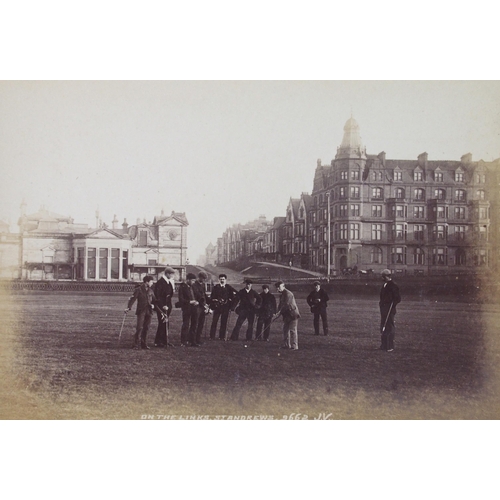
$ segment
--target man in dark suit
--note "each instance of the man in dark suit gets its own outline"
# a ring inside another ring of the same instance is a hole
[[[320,282],[316,281],[314,284],[315,288],[308,296],[306,300],[314,316],[313,321],[315,335],[319,335],[319,320],[321,316],[324,336],[328,335],[328,322],[326,309],[329,298],[325,290],[322,289]]]
[[[199,346],[192,340],[196,337],[197,315],[197,310],[198,302],[195,298],[193,289],[193,285],[196,280],[196,276],[192,273],[188,273],[186,277],[186,281],[180,284],[178,294],[179,302],[182,312],[181,341],[181,346],[186,346],[190,345],[194,347]]]
[[[391,271],[388,269],[384,269],[381,274],[384,284],[381,290],[379,304],[381,319],[380,327],[381,331],[381,344],[380,349],[391,353],[394,349],[395,325],[396,305],[401,302],[399,287],[394,282],[391,277]]]
[[[260,340],[269,341],[270,330],[273,317],[277,310],[276,300],[273,294],[269,292],[269,285],[263,285],[260,295],[262,301],[261,306],[257,313],[258,317],[256,331],[256,340]],[[264,332],[261,331],[264,326]]]
[[[213,310],[213,317],[210,330],[210,340],[215,340],[217,325],[219,318],[221,319],[219,334],[219,339],[225,341],[227,334],[227,324],[230,311],[232,307],[232,303],[237,293],[235,289],[227,283],[227,274],[219,274],[219,283],[214,286],[211,293],[209,305],[211,310]]]
[[[154,278],[148,275],[143,278],[143,283],[135,289],[132,297],[130,297],[125,313],[131,310],[133,304],[137,299],[137,306],[136,311],[137,319],[136,332],[134,338],[133,349],[139,349],[139,336],[141,340],[140,347],[142,349],[150,349],[147,345],[146,340],[148,329],[151,322],[152,313],[156,299],[153,290],[151,289]]]
[[[239,336],[239,332],[245,320],[247,320],[246,340],[251,342],[253,334],[253,327],[256,311],[260,308],[262,300],[259,294],[254,290],[252,290],[252,281],[249,279],[245,279],[245,287],[237,293],[234,304],[236,307],[235,311],[238,316],[236,323],[231,335],[231,340],[238,340]]]
[[[195,337],[190,340],[192,344],[202,345],[201,338],[205,322],[205,315],[208,310],[208,299],[206,292],[205,282],[208,278],[208,275],[202,271],[198,273],[198,279],[194,282],[192,286],[195,300],[199,303],[196,307],[197,311],[197,315],[195,333]]]
[[[172,310],[172,299],[175,289],[175,282],[173,278],[175,274],[175,270],[171,267],[167,266],[164,271],[164,273],[155,284],[153,288],[156,298],[156,302],[155,304],[158,323],[154,345],[157,347],[167,347],[168,343],[168,319]]]

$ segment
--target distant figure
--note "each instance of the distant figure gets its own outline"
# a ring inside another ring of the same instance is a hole
[[[384,284],[381,290],[379,303],[381,319],[380,327],[381,329],[381,344],[380,349],[391,353],[394,349],[395,325],[396,306],[401,300],[399,288],[391,278],[391,271],[388,269],[384,269],[381,274]]]
[[[297,328],[300,315],[294,296],[290,291],[286,289],[282,280],[275,283],[276,290],[281,294],[277,315],[277,316],[281,315],[283,318],[283,343],[282,348],[287,349],[298,350],[298,337]]]
[[[202,345],[201,337],[205,323],[205,317],[208,307],[208,299],[206,292],[205,282],[208,278],[208,276],[204,271],[198,272],[198,279],[194,282],[192,286],[195,299],[198,303],[196,307],[197,312],[196,327],[194,330],[195,334],[194,338],[190,339],[191,344],[195,344],[198,346]]]
[[[181,346],[186,346],[190,345],[194,347],[198,346],[194,340],[196,336],[197,318],[197,311],[198,302],[195,298],[193,289],[193,285],[196,280],[196,276],[192,273],[188,273],[185,282],[180,284],[178,293],[179,301],[178,303],[181,308],[182,312],[181,341]]]
[[[237,292],[234,288],[227,283],[227,274],[219,274],[219,283],[213,286],[209,305],[211,310],[213,310],[213,317],[210,332],[210,340],[215,340],[217,325],[220,317],[221,320],[219,334],[219,339],[225,341],[227,337],[227,323],[232,304]]]
[[[262,285],[262,291],[260,295],[262,303],[260,308],[257,313],[258,317],[256,331],[256,340],[260,340],[269,341],[270,331],[273,317],[277,311],[277,306],[275,297],[270,291],[268,285]],[[264,330],[262,330],[264,326]]]
[[[307,296],[307,302],[313,315],[314,335],[319,335],[319,320],[321,316],[324,336],[328,335],[328,325],[327,312],[326,310],[329,297],[326,291],[322,289],[319,281],[314,282],[315,289]]]
[[[252,281],[249,279],[245,279],[245,287],[238,292],[237,293],[234,304],[236,307],[235,311],[238,316],[236,323],[231,335],[231,340],[238,340],[239,336],[239,332],[246,319],[247,321],[246,341],[251,341],[253,336],[253,327],[256,313],[260,308],[262,300],[260,296],[256,291],[252,289]]]
[[[139,336],[140,338],[140,349],[149,349],[146,342],[147,335],[156,299],[154,292],[151,288],[153,283],[154,278],[148,275],[143,278],[143,284],[135,288],[133,295],[129,300],[125,313],[131,310],[133,304],[137,299],[137,306],[136,310],[137,320],[136,330],[133,343],[132,348],[139,349]]]
[[[160,348],[167,347],[168,341],[168,334],[167,330],[168,326],[168,321],[164,321],[164,315],[168,317],[170,316],[172,309],[172,299],[175,289],[175,282],[173,278],[175,274],[175,270],[171,267],[167,266],[165,269],[163,274],[155,284],[153,288],[156,298],[156,311],[158,322],[154,346]]]

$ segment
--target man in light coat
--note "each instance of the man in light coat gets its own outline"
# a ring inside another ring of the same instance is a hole
[[[277,315],[277,316],[281,315],[283,318],[283,343],[282,348],[285,349],[298,350],[298,331],[297,333],[298,321],[300,314],[293,293],[286,289],[283,281],[279,281],[275,283],[276,290],[281,294]]]

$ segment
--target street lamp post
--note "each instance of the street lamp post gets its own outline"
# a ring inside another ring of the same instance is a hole
[[[330,228],[331,224],[330,207],[330,192],[326,193],[328,205],[327,224],[327,232],[328,230],[327,237],[327,275],[328,281],[330,277],[331,267],[330,269],[331,255],[331,241]]]

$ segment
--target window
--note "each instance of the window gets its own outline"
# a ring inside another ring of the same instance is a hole
[[[455,231],[456,239],[459,240],[465,240],[465,236],[466,226],[457,226],[455,227]]]
[[[128,250],[123,250],[122,270],[122,274],[123,278],[128,278]]]
[[[479,231],[479,240],[482,241],[486,241],[487,239],[487,230],[486,226],[480,226]]]
[[[382,224],[372,224],[372,240],[378,241],[381,240],[382,230]]]
[[[372,205],[372,217],[382,217],[382,205]]]
[[[420,201],[425,200],[425,192],[424,190],[420,188],[416,188],[415,190],[414,188],[414,200]]]
[[[455,215],[455,219],[465,219],[465,207],[455,207],[454,211]]]
[[[400,171],[394,171],[394,180],[397,181],[402,181],[402,172]]]
[[[76,278],[79,279],[83,279],[84,277],[84,261],[85,249],[82,247],[78,247],[77,250],[77,261]]]
[[[437,217],[440,218],[445,218],[445,207],[443,206],[437,206]]]
[[[459,189],[455,191],[455,200],[458,201],[465,201],[466,199],[466,194],[465,190]]]
[[[443,225],[438,225],[433,228],[434,241],[441,241],[445,240],[445,226]]]
[[[351,191],[351,198],[358,199],[360,198],[360,188],[356,186],[351,186],[350,193]]]
[[[443,173],[441,172],[435,172],[435,181],[438,182],[443,182]]]
[[[341,217],[343,217],[347,216],[347,209],[348,205],[346,204],[341,204],[339,208],[339,216]]]
[[[413,256],[413,264],[418,265],[424,265],[425,260],[425,256],[424,251],[420,248],[415,248]]]
[[[340,233],[339,235],[341,240],[347,240],[348,238],[348,224],[346,223],[341,223],[340,226]]]
[[[375,199],[383,199],[383,189],[379,187],[375,187],[377,188],[372,188],[372,198]]]
[[[402,247],[396,247],[392,249],[392,263],[395,264],[406,264],[406,248]]]
[[[483,190],[477,190],[476,195],[477,199],[480,200],[484,200],[485,198],[485,191]]]
[[[414,180],[417,181],[421,181],[423,180],[423,176],[421,171],[414,171]]]
[[[359,174],[359,170],[354,170],[352,171],[351,172],[351,180],[359,180],[360,176]]]
[[[304,217],[304,209],[302,206],[299,210],[299,216],[302,220]]]
[[[396,217],[401,217],[401,218],[405,216],[405,207],[402,205],[396,205]]]
[[[404,199],[405,197],[405,190],[402,188],[396,188],[395,193],[395,198],[400,199]]]
[[[95,279],[96,277],[96,248],[88,248],[87,253],[87,278],[90,279]]]
[[[445,200],[446,196],[446,191],[443,189],[435,189],[434,194],[434,198],[435,198],[439,200]]]
[[[350,227],[350,239],[353,240],[359,240],[360,235],[359,228],[359,224],[351,224]]]
[[[358,204],[351,204],[351,216],[352,216],[356,217],[360,215],[360,205]]]
[[[347,180],[348,178],[348,172],[346,171],[341,171],[340,175],[340,179],[343,180]]]
[[[458,182],[463,182],[464,180],[464,176],[463,172],[457,171],[455,173],[455,181]]]
[[[424,239],[424,225],[414,225],[414,239],[418,241],[423,241]]]
[[[340,199],[345,199],[346,197],[346,188],[344,187],[340,187],[339,195]]]
[[[148,259],[148,266],[153,266],[157,265],[157,260],[155,259]]]
[[[436,265],[445,265],[446,263],[446,249],[442,248],[436,248],[438,249],[433,249],[433,264]]]
[[[466,253],[464,249],[460,248],[459,247],[456,251],[455,256],[455,265],[461,266],[466,265]]]
[[[416,206],[414,206],[413,209],[413,214],[414,218],[418,218],[423,219],[424,217],[424,207]]]
[[[398,240],[406,240],[406,226],[403,224],[396,224],[395,227],[395,238]]]
[[[119,277],[120,255],[120,249],[113,248],[112,250],[111,248],[111,279],[118,279]]]
[[[485,207],[480,207],[479,210],[479,218],[482,219],[487,219],[488,217],[488,209]]]
[[[382,262],[382,251],[379,247],[371,249],[370,254],[370,259],[372,264],[381,264]]]

